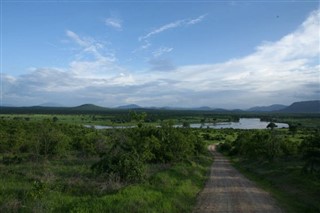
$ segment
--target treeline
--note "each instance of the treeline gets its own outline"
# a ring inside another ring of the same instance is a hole
[[[251,161],[263,163],[267,162],[271,163],[275,161],[289,161],[304,162],[302,169],[302,172],[320,174],[320,132],[316,129],[311,129],[307,133],[305,129],[303,136],[299,138],[293,136],[293,134],[297,134],[295,128],[294,131],[286,132],[279,130],[273,130],[263,131],[259,130],[241,131],[235,141],[226,141],[223,143],[219,144],[218,149],[226,154],[230,156],[235,156],[244,161]]]

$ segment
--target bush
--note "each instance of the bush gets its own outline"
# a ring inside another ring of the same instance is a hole
[[[227,142],[223,142],[225,143],[220,143],[218,146],[218,151],[221,152],[227,152],[228,153],[232,148],[231,144]]]
[[[303,159],[305,162],[303,169],[304,172],[315,173],[319,173],[320,171],[320,136],[319,132],[316,133],[303,140],[303,142],[301,144],[302,156],[303,154]]]
[[[266,160],[270,162],[279,157],[292,155],[296,153],[298,144],[294,142],[284,139],[281,135],[274,131],[257,131],[253,132],[245,132],[238,135],[237,139],[231,144],[233,145],[230,149],[229,155],[233,155],[237,154],[244,158],[255,160]]]
[[[141,126],[140,128],[128,129],[115,131],[111,137],[111,145],[105,154],[103,154],[101,160],[92,166],[93,171],[98,174],[106,173],[118,175],[122,181],[132,182],[142,180],[145,176],[145,169],[148,163],[164,163],[181,162],[199,154],[204,152],[205,148],[203,141],[189,129],[177,129],[170,126],[165,126],[160,128]]]
[[[69,137],[62,132],[54,125],[49,121],[44,121],[38,129],[38,134],[34,144],[34,147],[37,153],[38,154],[43,155],[45,158],[55,156],[61,156],[66,154],[66,153],[69,149],[70,141],[71,141]]]

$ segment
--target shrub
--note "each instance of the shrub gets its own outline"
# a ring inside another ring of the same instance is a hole
[[[218,151],[221,152],[227,152],[228,153],[231,149],[232,147],[230,143],[226,142],[222,143],[221,142],[218,146]]]
[[[301,147],[303,158],[304,162],[305,160],[305,166],[304,164],[303,171],[306,172],[315,173],[319,173],[320,171],[320,136],[319,132],[316,133],[303,140],[302,144],[301,142]]]
[[[116,131],[111,136],[112,140],[110,141],[111,145],[105,154],[103,154],[101,160],[92,166],[93,171],[99,174],[105,173],[118,175],[122,181],[132,182],[142,180],[145,175],[145,168],[148,163],[165,163],[180,162],[188,159],[194,156],[204,152],[205,148],[203,141],[189,129],[177,129],[167,125],[160,128],[141,126],[140,128],[128,129]]]

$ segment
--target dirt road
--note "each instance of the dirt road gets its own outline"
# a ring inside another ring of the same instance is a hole
[[[273,213],[282,212],[273,199],[268,193],[258,188],[254,183],[250,181],[232,167],[227,159],[215,150],[215,146],[211,145],[209,149],[213,154],[215,158],[214,162],[211,168],[210,176],[203,190],[199,195],[196,206],[194,210],[195,213],[201,212],[234,213],[248,213],[252,212],[259,213]]]

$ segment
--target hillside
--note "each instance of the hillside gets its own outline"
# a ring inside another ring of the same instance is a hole
[[[116,108],[121,109],[136,109],[143,108],[141,106],[134,104],[128,104],[130,105],[119,106]]]
[[[320,113],[320,100],[316,100],[312,101],[307,101],[299,102],[295,102],[289,106],[279,111],[279,112],[292,113]]]
[[[90,112],[97,111],[105,111],[107,108],[99,106],[92,104],[85,104],[78,106],[69,108],[74,111],[92,111]]]
[[[247,111],[254,112],[269,112],[281,110],[287,107],[288,106],[277,104],[273,104],[275,105],[265,106],[259,106],[253,107],[247,110]]]

